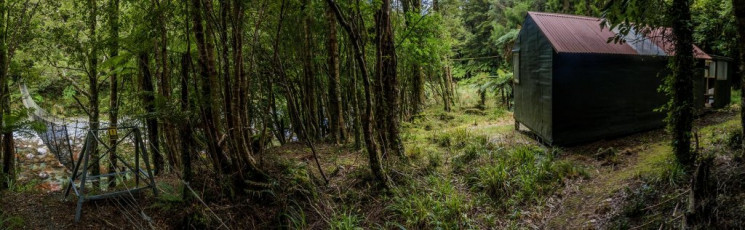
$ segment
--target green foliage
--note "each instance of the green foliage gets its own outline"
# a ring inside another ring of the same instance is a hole
[[[3,173],[0,173],[0,180],[1,179],[5,180],[5,181],[8,186],[8,191],[18,193],[34,192],[37,191],[36,188],[42,182],[38,179],[33,179],[29,181],[20,181],[7,177],[7,175],[1,175]]]
[[[0,131],[5,132],[12,132],[27,129],[35,130],[40,131],[44,131],[46,128],[43,123],[29,121],[28,119],[30,110],[23,108],[22,109],[12,110],[9,114],[5,114],[2,118],[3,125]]]
[[[25,223],[24,225],[24,220],[20,217],[16,216],[12,216],[5,213],[1,210],[0,211],[0,229],[10,230],[17,229],[24,229]]]
[[[424,178],[422,181],[413,183],[407,186],[402,186],[398,187],[393,190],[394,195],[393,202],[387,209],[399,217],[402,225],[414,229],[454,229],[469,228],[471,222],[466,213],[472,206],[462,192],[458,191],[451,181],[440,175],[431,175]]]
[[[181,207],[183,203],[182,194],[181,192],[183,188],[176,188],[166,183],[162,183],[160,182],[156,184],[160,192],[156,200],[157,201],[150,206],[153,208],[157,208],[166,212],[175,210]]]
[[[694,32],[694,43],[701,48],[710,54],[721,55],[731,57],[736,57],[739,53],[737,46],[737,36],[735,18],[733,14],[733,10],[732,1],[710,0],[695,0],[691,6],[691,13]]]
[[[296,204],[289,207],[283,212],[282,216],[286,225],[284,227],[291,229],[307,229],[309,225],[306,215],[303,209]]]
[[[340,212],[335,212],[331,219],[329,223],[329,229],[334,230],[353,230],[364,229],[360,227],[361,219],[359,216],[351,211],[344,210]]]
[[[512,149],[497,151],[489,155],[486,163],[471,172],[469,179],[473,189],[484,192],[503,208],[524,204],[539,203],[555,190],[557,186],[562,184],[564,179],[582,176],[584,171],[568,162],[554,160],[554,154],[533,146],[518,146]]]
[[[434,134],[430,137],[430,141],[437,144],[441,147],[451,147],[455,149],[460,149],[466,146],[466,145],[470,139],[471,135],[466,128],[457,128],[452,130]]]
[[[739,90],[732,90],[731,95],[731,99],[730,97],[731,104],[736,105],[740,105],[742,100],[741,98],[742,92]]]

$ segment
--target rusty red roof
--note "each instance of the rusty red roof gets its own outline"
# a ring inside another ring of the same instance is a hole
[[[602,22],[600,18],[561,14],[537,12],[528,12],[529,17],[533,19],[543,33],[548,39],[556,51],[560,53],[589,53],[643,55],[627,43],[608,43],[608,38],[616,36],[617,34],[607,28],[603,29],[600,26]],[[650,39],[667,54],[674,54],[668,50],[675,45],[669,39]],[[694,50],[697,58],[711,59],[711,57],[694,45]]]
[[[668,54],[671,55],[675,55],[675,45],[672,39],[672,28],[660,28],[659,29],[653,30],[647,35],[649,39]],[[701,59],[711,59],[713,58],[698,47],[699,46],[694,45],[694,57]]]

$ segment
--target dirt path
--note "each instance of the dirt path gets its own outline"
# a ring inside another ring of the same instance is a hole
[[[589,179],[568,185],[563,194],[564,199],[559,204],[559,208],[555,213],[559,214],[549,219],[548,224],[549,228],[582,229],[598,229],[603,228],[607,221],[621,205],[623,189],[634,184],[638,176],[650,173],[661,165],[670,163],[671,155],[670,148],[662,142],[655,142],[620,151],[619,157],[626,158],[616,164],[600,161],[592,163]]]
[[[642,176],[663,174],[662,170],[668,170],[674,159],[671,149],[668,144],[669,137],[664,130],[655,130],[609,141],[603,141],[566,149],[564,158],[587,166],[589,178],[569,183],[560,196],[560,201],[555,204],[556,208],[552,211],[545,222],[548,229],[604,229],[610,218],[620,211],[625,194],[624,189],[638,185]],[[697,120],[695,126],[697,130],[703,130],[738,119],[735,113],[730,111],[706,115]],[[601,159],[596,155],[601,148],[605,149],[612,148],[618,153],[615,157]]]

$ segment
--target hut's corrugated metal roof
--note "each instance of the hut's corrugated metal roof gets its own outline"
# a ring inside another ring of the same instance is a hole
[[[661,28],[659,29],[653,30],[648,34],[649,39],[668,54],[671,55],[675,55],[675,45],[672,39],[672,28]],[[694,44],[694,57],[701,59],[711,59],[713,58]]]
[[[609,29],[600,29],[601,19],[592,17],[538,12],[528,12],[538,26],[551,43],[556,51],[560,53],[592,53],[641,55],[627,43],[607,43],[608,39],[617,35]],[[649,39],[669,55],[674,53],[670,52],[670,48],[674,46],[673,42],[668,39]],[[709,55],[704,52],[698,47],[694,45],[694,53],[696,58],[711,59]],[[659,32],[650,34],[650,37],[661,34]]]

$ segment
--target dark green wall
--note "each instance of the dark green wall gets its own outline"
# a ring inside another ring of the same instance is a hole
[[[552,130],[552,94],[552,71],[553,47],[531,18],[527,17],[521,30],[516,46],[519,50],[520,59],[519,74],[519,83],[515,83],[514,88],[514,99],[515,103],[514,114],[515,120],[526,126],[546,141],[550,143],[553,139]]]
[[[667,97],[657,90],[663,81],[664,76],[669,73],[667,69],[668,57],[606,54],[567,54],[563,53],[554,55],[554,107],[562,109],[556,109],[553,114],[554,128],[554,144],[565,145],[603,139],[656,128],[663,127],[665,114],[654,111],[666,103]]]

